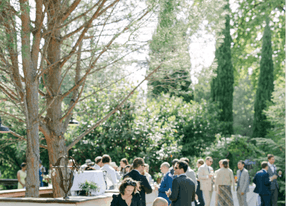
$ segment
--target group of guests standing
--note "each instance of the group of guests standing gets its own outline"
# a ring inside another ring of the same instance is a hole
[[[97,156],[94,163],[87,161],[82,167],[86,170],[94,170],[99,169],[104,171],[106,175],[105,178],[107,189],[114,189],[119,185],[119,194],[114,196],[110,206],[146,206],[146,194],[150,194],[154,190],[158,190],[158,197],[154,201],[153,206],[165,206],[169,205],[176,206],[210,206],[213,192],[213,188],[216,192],[215,203],[216,206],[234,206],[232,192],[235,191],[235,182],[237,182],[237,187],[236,189],[238,201],[240,206],[247,206],[247,192],[249,192],[249,186],[250,178],[244,162],[241,160],[237,163],[238,169],[235,177],[232,170],[229,167],[229,160],[225,159],[219,161],[220,169],[214,171],[212,167],[213,161],[212,157],[208,157],[204,160],[200,158],[197,162],[198,171],[197,174],[189,167],[189,158],[173,159],[172,166],[167,162],[161,163],[160,170],[164,175],[159,186],[155,184],[152,189],[151,184],[152,176],[148,173],[149,167],[142,158],[135,158],[132,165],[128,165],[128,160],[124,157],[120,162],[120,168],[112,161],[109,155]],[[253,180],[256,186],[254,192],[259,194],[259,201],[261,206],[277,206],[278,192],[279,186],[277,180],[282,174],[281,170],[278,172],[276,166],[274,165],[275,159],[274,155],[268,154],[268,160],[261,163],[262,170],[257,172]],[[21,170],[17,172],[18,184],[18,188],[25,188],[26,168],[26,163],[21,163]],[[40,166],[39,170],[40,178],[42,178],[45,169],[40,162]],[[107,184],[108,180],[111,184]]]
[[[249,190],[250,179],[248,171],[245,167],[245,163],[241,160],[237,163],[238,169],[235,176],[229,166],[229,160],[225,159],[219,161],[220,169],[214,171],[211,166],[213,162],[212,157],[208,157],[204,160],[200,158],[197,162],[198,171],[197,174],[189,167],[189,162],[188,158],[174,159],[172,162],[172,166],[167,162],[162,163],[160,169],[164,175],[161,182],[160,186],[151,187],[146,178],[142,173],[144,170],[144,160],[141,158],[136,158],[133,163],[133,169],[128,173],[124,175],[123,180],[119,188],[120,194],[113,196],[113,200],[111,206],[119,205],[146,206],[146,199],[145,195],[150,193],[154,190],[158,190],[158,198],[154,201],[153,205],[160,205],[185,206],[210,206],[214,189],[216,193],[215,200],[215,206],[234,206],[232,191],[236,191],[238,202],[240,206],[248,206],[247,199],[247,194]],[[254,192],[259,194],[260,206],[277,206],[278,188],[277,178],[282,175],[281,171],[277,172],[277,169],[274,164],[275,160],[274,155],[268,155],[268,162],[261,162],[262,170],[257,172],[253,180],[256,185]],[[235,182],[238,184],[235,189]]]

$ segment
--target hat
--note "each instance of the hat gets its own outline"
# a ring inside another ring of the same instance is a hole
[[[86,162],[87,166],[91,166],[94,165],[94,162],[87,162],[87,164]]]
[[[85,163],[87,164],[93,162],[89,159],[86,159]]]

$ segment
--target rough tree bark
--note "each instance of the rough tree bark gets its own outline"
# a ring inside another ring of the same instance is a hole
[[[23,69],[25,77],[26,91],[26,96],[24,100],[24,109],[26,114],[27,136],[27,150],[26,155],[27,167],[26,190],[26,196],[33,197],[39,197],[39,140],[38,105],[38,82],[36,77],[37,75],[37,69],[36,65],[32,61],[30,53],[30,22],[28,2],[27,0],[21,0],[20,3],[21,7],[22,35],[22,55]]]

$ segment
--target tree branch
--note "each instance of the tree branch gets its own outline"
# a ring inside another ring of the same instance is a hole
[[[18,101],[17,97],[14,96],[7,91],[4,87],[0,85],[0,89],[9,97],[13,100],[19,102],[19,99]]]
[[[25,121],[24,120],[19,118],[16,116],[1,110],[0,111],[1,113],[5,114],[14,118],[18,120],[20,121],[18,122],[22,122],[25,123]]]
[[[116,39],[123,33],[128,29],[130,28],[130,26],[135,22],[133,22],[131,23],[125,27],[122,31],[115,35],[114,36],[107,44],[97,57],[92,63],[84,76],[78,81],[76,85],[75,85],[68,91],[62,95],[62,100],[72,92],[73,90],[78,88],[86,78],[94,67],[96,66],[96,63],[103,53],[107,51],[107,50]],[[146,16],[149,12],[150,11],[146,11],[141,17],[136,20],[139,21]],[[98,71],[98,68],[97,70],[94,71]]]
[[[24,137],[20,135],[13,131],[10,131],[9,133],[16,137],[17,137],[21,140],[23,141],[27,141],[28,140]],[[45,145],[40,145],[42,144],[38,145],[42,148],[47,149],[49,148]]]
[[[95,5],[83,13],[72,19],[59,27],[59,29],[64,27],[71,23],[77,19],[84,16],[93,9],[101,2],[99,0]]]
[[[129,98],[140,85],[146,80],[150,77],[156,72],[158,71],[161,66],[161,64],[155,69],[136,86],[121,102],[110,112],[103,118],[96,123],[96,124],[92,126],[86,131],[77,137],[76,138],[68,147],[67,145],[67,150],[69,150],[77,143],[86,135],[96,128],[97,127],[103,122],[105,121],[121,107]]]
[[[72,4],[68,9],[66,12],[65,11],[61,20],[63,23],[76,8],[81,1],[82,0],[75,0]]]
[[[16,137],[17,137],[22,140],[26,141],[26,138],[20,135],[13,131],[10,131],[9,133]]]
[[[103,0],[103,1],[94,14],[91,18],[86,24],[85,28],[84,29],[80,35],[76,43],[73,47],[68,56],[68,57],[63,60],[60,65],[60,67],[61,69],[66,62],[67,62],[71,55],[71,54],[75,53],[76,49],[79,45],[81,41],[82,41],[84,37],[91,25],[94,19],[95,19],[102,14],[109,8],[116,4],[119,0],[116,0],[105,8],[100,12],[100,10],[104,5],[104,3],[108,0]]]
[[[76,101],[73,101],[73,103],[70,102],[70,103],[67,114],[63,116],[66,116],[62,118],[61,119],[62,122],[65,117],[66,119],[64,123],[64,132],[66,132],[68,125],[68,121],[70,120],[72,113],[71,113],[73,109],[79,100],[83,91],[85,85],[85,81],[82,86],[81,92],[80,92],[78,96],[78,89],[76,89],[73,91],[72,100],[73,100],[77,97]],[[80,78],[81,62],[81,55],[82,45],[83,43],[81,42],[78,49],[77,62],[76,67],[75,82],[78,82]]]
[[[43,0],[37,0],[36,3],[36,15],[35,26],[33,34],[34,35],[33,44],[32,46],[31,57],[33,64],[34,67],[37,68],[38,59],[40,47],[41,35],[41,28],[43,23],[44,17],[44,15],[42,11],[43,4]],[[45,10],[47,9],[46,7]]]

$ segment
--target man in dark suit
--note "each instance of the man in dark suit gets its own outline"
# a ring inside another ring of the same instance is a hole
[[[195,201],[195,183],[190,178],[186,176],[186,172],[188,169],[188,164],[184,161],[178,161],[175,165],[174,169],[175,171],[174,175],[178,175],[178,177],[173,180],[172,187],[172,191],[170,191],[166,193],[169,198],[172,202],[172,206],[192,206],[192,202]]]
[[[271,181],[273,180],[273,176],[272,178],[269,178],[269,174],[267,173],[268,167],[268,163],[265,161],[261,163],[262,169],[263,170],[258,171],[255,176],[253,180],[253,181],[256,185],[255,189],[254,190],[255,193],[258,193],[261,199],[261,206],[270,206],[271,204],[271,193],[270,189]]]
[[[123,179],[127,177],[133,178],[132,179],[140,182],[140,193],[142,200],[142,205],[145,206],[146,206],[146,198],[145,193],[150,194],[148,193],[152,193],[152,189],[148,181],[144,175],[141,175],[141,174],[144,170],[144,160],[141,158],[135,158],[133,162],[133,167],[134,169],[125,175]]]
[[[274,177],[273,181],[271,183],[271,188],[270,186],[271,194],[271,205],[273,206],[277,206],[278,196],[279,186],[276,178],[279,176],[280,178],[282,174],[282,173],[280,170],[278,174],[277,171],[277,169],[275,165],[274,166],[275,159],[274,155],[270,154],[268,154],[268,168],[267,173],[268,173],[270,177]]]

